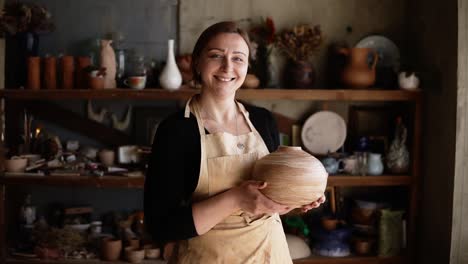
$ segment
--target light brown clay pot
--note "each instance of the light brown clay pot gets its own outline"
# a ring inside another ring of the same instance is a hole
[[[271,199],[282,204],[297,207],[309,204],[316,200],[323,195],[326,187],[328,175],[322,163],[316,158],[301,149],[301,147],[294,147],[280,146],[276,151],[265,156],[257,161],[253,170],[253,180],[266,181],[268,186],[260,191]]]
[[[345,85],[354,88],[361,88],[363,89],[370,86],[374,84],[376,78],[375,69],[377,62],[378,58],[377,54],[368,48],[344,48],[339,50],[339,54],[340,53],[348,57],[348,64],[344,69],[342,75],[342,80]],[[368,55],[373,52],[374,56],[374,59],[371,66],[369,66],[368,61]]]
[[[354,249],[356,254],[361,255],[367,255],[371,253],[371,252],[373,241],[369,239],[365,239],[359,238],[354,241]]]
[[[148,244],[143,247],[145,251],[145,257],[148,259],[157,259],[160,257],[161,253],[161,249],[151,244]]]
[[[131,263],[141,263],[145,256],[145,250],[143,249],[131,249],[127,251],[126,250],[126,254],[127,260]]]
[[[108,238],[104,238],[102,241],[101,250],[101,258],[104,260],[111,261],[115,261],[119,259],[121,253],[122,247],[122,241],[120,240]]]
[[[328,231],[332,231],[336,229],[339,222],[339,220],[335,218],[325,217],[324,216],[321,220],[322,227],[326,230]]]
[[[8,172],[24,172],[27,166],[28,160],[27,158],[23,158],[15,156],[10,159],[5,160],[5,170]]]

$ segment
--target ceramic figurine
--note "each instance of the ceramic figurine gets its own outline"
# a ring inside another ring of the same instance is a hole
[[[418,77],[413,73],[409,74],[409,75],[405,72],[401,72],[400,74],[399,72],[398,79],[400,88],[406,90],[414,90],[418,88],[419,86],[420,81]]]
[[[25,224],[25,226],[32,226],[32,225],[36,219],[36,207],[31,205],[31,194],[27,194],[25,198],[24,203],[21,208],[21,222]]]
[[[406,145],[407,132],[407,128],[403,125],[401,117],[397,117],[397,125],[395,131],[395,136],[390,146],[386,159],[387,166],[390,172],[399,174],[400,173],[407,173],[409,166],[409,152]]]
[[[179,89],[182,83],[182,76],[178,68],[175,60],[174,51],[174,40],[170,39],[168,42],[168,50],[166,64],[159,77],[160,84],[162,88],[173,91]]]
[[[115,81],[117,68],[116,62],[115,53],[111,45],[112,41],[113,40],[101,40],[101,67],[106,69],[106,74],[104,77],[104,88],[116,88],[116,79]]]

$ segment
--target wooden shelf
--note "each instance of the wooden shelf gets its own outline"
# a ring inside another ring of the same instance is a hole
[[[106,188],[143,188],[144,184],[144,177],[131,178],[119,176],[104,176],[100,177],[88,176],[42,176],[16,175],[14,176],[6,176],[0,177],[0,183],[10,185],[32,185],[85,187]],[[406,186],[411,184],[411,180],[410,176],[391,176],[387,175],[377,176],[353,176],[342,175],[338,176],[330,176],[328,179],[328,186]]]
[[[421,91],[387,90],[372,89],[364,90],[335,90],[313,89],[242,89],[237,92],[237,98],[247,100],[305,100],[328,101],[415,101],[421,98]],[[59,90],[30,90],[4,89],[0,90],[0,96],[7,99],[24,100],[32,100],[95,99],[161,100],[186,100],[200,91],[186,88],[173,92],[160,89],[155,89],[133,90],[116,88],[118,89],[91,90],[87,89]]]
[[[318,257],[314,257],[302,259],[298,259],[293,261],[294,264],[401,264],[408,263],[406,258],[402,256],[392,257],[346,257],[340,258],[322,257],[316,256]],[[50,261],[35,259],[18,259],[10,258],[6,260],[6,264],[40,264],[44,263],[63,264],[79,264],[83,263],[90,264],[102,264],[107,263],[118,264],[129,263],[124,261],[113,261],[113,262],[97,260],[58,260]],[[168,262],[162,260],[143,260],[142,264],[164,264]]]
[[[130,262],[122,260],[118,261],[105,261],[97,259],[85,260],[51,260],[29,259],[24,258],[25,259],[23,259],[10,258],[6,260],[6,264],[107,264],[127,264]],[[141,262],[143,264],[167,264],[167,262],[163,260],[146,260],[146,259]]]
[[[325,257],[316,256],[308,258],[293,260],[294,264],[401,264],[408,263],[407,258],[403,256],[387,257],[382,257],[372,256],[366,257],[354,256],[339,258]]]
[[[100,177],[94,176],[26,176],[4,176],[0,178],[0,183],[10,185],[33,185],[56,186],[88,187],[103,188],[143,188],[144,184],[144,177],[134,177],[112,176],[104,176]]]

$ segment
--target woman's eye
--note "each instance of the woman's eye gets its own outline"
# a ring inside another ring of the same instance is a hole
[[[215,58],[213,59],[222,58],[222,55],[218,54],[212,54],[208,57],[211,58]]]
[[[244,62],[244,59],[240,57],[235,57],[232,59],[236,62]]]

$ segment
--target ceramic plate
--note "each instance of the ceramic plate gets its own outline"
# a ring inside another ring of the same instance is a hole
[[[379,35],[371,35],[360,40],[354,47],[361,48],[370,48],[376,51],[379,57],[379,59],[377,63],[377,67],[391,67],[396,72],[398,72],[400,67],[400,52],[396,44],[389,39],[383,36]]]
[[[344,144],[346,137],[346,124],[342,117],[335,113],[330,111],[320,111],[310,116],[303,125],[301,136],[302,141],[306,149],[315,154],[325,155],[329,152],[335,152]]]

